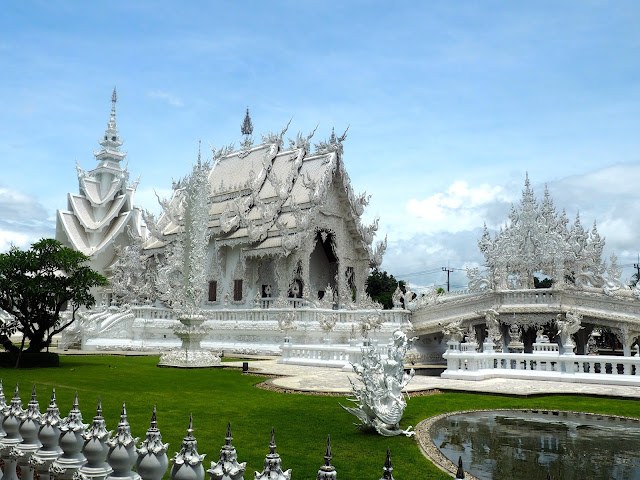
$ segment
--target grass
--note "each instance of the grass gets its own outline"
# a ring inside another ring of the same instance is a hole
[[[59,368],[14,370],[0,369],[8,402],[11,397],[16,380],[20,382],[20,391],[25,407],[35,382],[42,411],[46,411],[51,391],[55,386],[61,416],[67,416],[76,390],[85,423],[90,423],[96,408],[98,396],[102,396],[103,412],[108,428],[115,430],[123,401],[126,405],[133,435],[143,437],[148,427],[153,404],[158,407],[158,424],[165,442],[170,442],[169,455],[179,450],[188,425],[189,414],[193,412],[195,433],[200,454],[206,453],[205,469],[210,468],[210,460],[217,461],[220,448],[224,443],[227,421],[231,422],[234,441],[239,460],[248,462],[244,478],[253,478],[253,471],[261,471],[268,448],[271,427],[275,427],[277,448],[282,458],[283,468],[293,468],[293,479],[314,478],[323,462],[327,434],[331,435],[334,458],[332,462],[342,480],[375,480],[381,477],[387,447],[391,448],[395,479],[451,479],[422,456],[414,440],[404,437],[385,438],[376,434],[360,432],[352,425],[355,418],[340,408],[338,402],[346,403],[342,398],[280,393],[254,388],[264,378],[242,375],[239,370],[217,369],[184,370],[156,367],[158,357],[62,356]],[[592,397],[556,396],[521,398],[459,393],[445,393],[437,395],[410,398],[401,426],[414,425],[428,417],[450,411],[489,408],[529,408],[571,410],[640,417],[640,402]]]

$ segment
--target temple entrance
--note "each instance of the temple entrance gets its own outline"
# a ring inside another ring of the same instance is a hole
[[[322,299],[329,285],[334,292],[337,290],[336,277],[338,270],[338,259],[335,252],[335,234],[328,230],[318,230],[316,234],[315,246],[311,254],[310,259],[309,275],[312,294],[316,295],[318,299]]]

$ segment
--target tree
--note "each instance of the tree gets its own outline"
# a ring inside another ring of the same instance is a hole
[[[396,280],[393,275],[389,275],[386,271],[381,272],[377,269],[374,269],[369,276],[366,285],[366,292],[372,299],[382,304],[385,310],[393,308],[393,294],[398,286],[399,284],[402,291],[405,292],[405,282]]]
[[[26,343],[29,343],[26,352],[38,352],[46,348],[51,344],[52,338],[73,323],[76,313],[81,306],[92,307],[96,302],[90,291],[92,287],[107,285],[107,280],[84,263],[90,259],[86,255],[65,246],[55,239],[42,239],[24,251],[13,246],[8,253],[0,254],[0,308],[10,314],[13,318],[4,322],[0,328],[0,341],[6,350],[18,355],[17,367]],[[12,344],[8,337],[18,331],[24,336],[19,347]],[[61,318],[61,313],[68,304],[71,308],[71,318]]]

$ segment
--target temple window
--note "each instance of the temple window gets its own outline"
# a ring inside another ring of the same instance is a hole
[[[208,287],[208,301],[214,302],[217,301],[217,282],[215,281],[210,281]]]
[[[234,280],[234,301],[240,301],[242,300],[242,296],[243,280],[241,279],[238,279]]]

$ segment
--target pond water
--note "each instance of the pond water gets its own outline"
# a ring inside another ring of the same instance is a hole
[[[447,458],[456,464],[462,455],[464,470],[483,480],[497,480],[515,478],[522,480],[545,480],[548,471],[553,479],[572,480],[596,479],[640,480],[640,420],[566,412],[484,411],[451,415],[438,420],[431,428],[431,436],[434,443]]]

